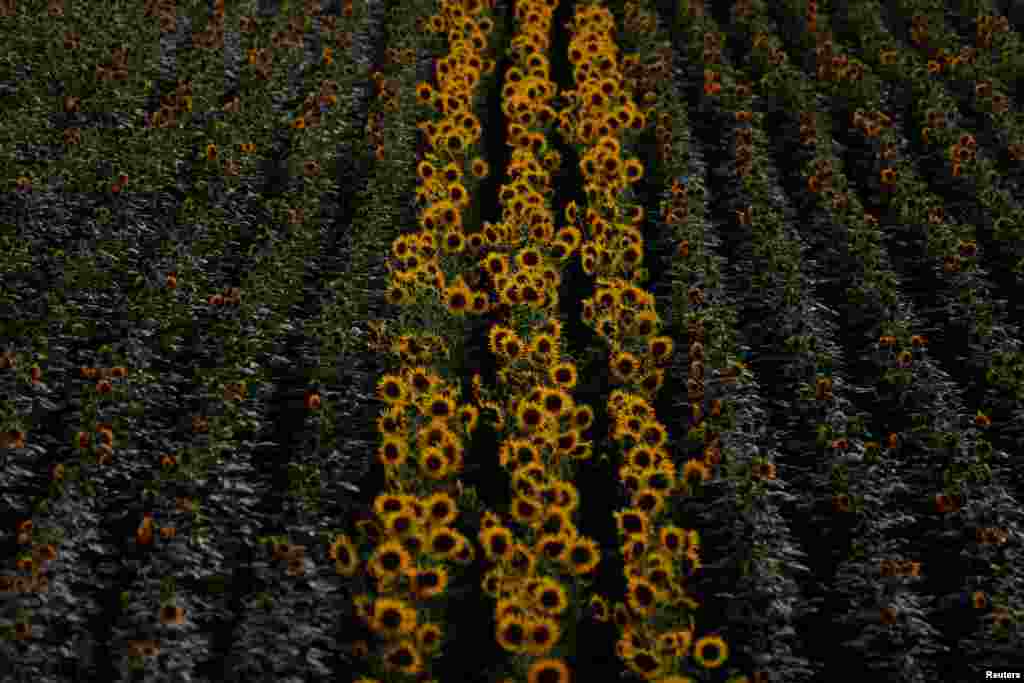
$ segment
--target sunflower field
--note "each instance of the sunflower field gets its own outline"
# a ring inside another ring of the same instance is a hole
[[[1004,0],[0,0],[0,681],[453,683],[971,681],[1024,677],[1024,43],[1024,11]]]

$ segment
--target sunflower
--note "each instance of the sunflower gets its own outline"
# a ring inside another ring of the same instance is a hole
[[[612,356],[609,363],[611,372],[614,378],[621,383],[629,383],[639,372],[641,367],[640,360],[634,355],[627,351],[619,351]],[[615,335],[604,335],[610,338]]]
[[[542,556],[551,561],[559,563],[563,562],[567,558],[568,552],[573,540],[569,535],[563,534],[544,534],[539,537],[534,546],[534,550],[538,556]]]
[[[537,335],[533,340],[531,346],[531,352],[536,354],[543,359],[549,359],[557,350],[557,339],[551,335],[542,333]]]
[[[458,230],[450,227],[445,233],[442,243],[445,253],[452,254],[456,254],[464,252],[466,247],[466,237]]]
[[[517,265],[521,269],[533,268],[541,265],[543,258],[539,250],[534,247],[528,247],[521,250],[515,255],[514,260]]]
[[[517,425],[520,431],[527,434],[536,432],[544,427],[546,420],[546,414],[542,405],[538,403],[530,401],[521,401],[518,406],[516,411]],[[507,348],[508,342],[505,343]]]
[[[520,338],[514,334],[507,335],[497,352],[505,362],[510,363],[514,361],[522,355],[525,351],[525,346]],[[502,292],[503,297],[514,289],[518,291],[515,285],[511,285]],[[508,303],[517,303],[518,301],[511,301]]]
[[[711,479],[711,471],[706,464],[701,461],[691,458],[683,467],[683,480],[687,483],[691,485],[699,481],[706,481]]]
[[[515,539],[510,529],[503,526],[496,526],[489,529],[482,530],[479,534],[479,540],[486,556],[492,562],[497,562],[509,559]]]
[[[412,509],[405,509],[387,515],[382,519],[384,529],[389,537],[402,537],[410,533],[416,531],[417,521],[417,517]]]
[[[430,104],[434,96],[434,92],[432,87],[429,83],[423,82],[419,82],[416,86],[416,96],[418,101],[422,104]]]
[[[670,359],[674,349],[674,341],[669,337],[665,336],[651,337],[647,344],[649,352],[655,361],[660,364],[665,363]]]
[[[419,429],[417,433],[417,445],[422,451],[432,447],[442,447],[446,440],[450,440],[454,435],[449,428],[446,420],[442,419],[432,419],[431,421]]]
[[[648,617],[654,613],[661,596],[654,583],[642,576],[634,576],[629,578],[627,590],[628,604],[633,613],[639,616]]]
[[[664,673],[665,663],[654,651],[646,648],[630,648],[630,652],[626,661],[629,668],[646,680],[652,680]]]
[[[563,415],[574,408],[571,397],[564,391],[560,389],[554,389],[544,388],[538,402],[545,414],[550,418],[557,420]]]
[[[609,622],[611,615],[611,610],[606,599],[602,596],[598,594],[593,594],[590,598],[587,607],[589,616],[599,622],[604,623]]]
[[[566,512],[567,514],[577,509],[579,502],[579,495],[577,490],[572,482],[563,480],[557,480],[554,484],[554,488],[556,495],[555,507]]]
[[[642,179],[644,174],[644,169],[642,164],[637,158],[632,158],[625,162],[623,170],[623,178],[629,183],[635,183]]]
[[[661,492],[648,488],[642,488],[633,493],[631,504],[638,509],[642,510],[652,518],[656,517],[664,512],[666,504],[665,499],[665,495]]]
[[[423,503],[428,526],[446,526],[451,524],[455,520],[458,515],[458,511],[456,503],[452,497],[446,492],[437,492],[428,497]]]
[[[427,551],[430,556],[437,560],[449,559],[453,554],[457,552],[462,542],[462,536],[455,530],[448,526],[440,526],[429,531],[427,538]]]
[[[527,620],[527,641],[525,647],[527,653],[534,656],[542,656],[550,652],[560,638],[561,632],[557,621],[549,617],[537,617]]]
[[[425,476],[435,481],[443,479],[451,473],[453,464],[440,447],[432,446],[423,450],[418,457],[420,468]]]
[[[693,652],[693,657],[696,663],[701,667],[705,669],[712,669],[720,667],[727,660],[729,652],[727,644],[722,638],[716,635],[702,637],[695,642]]]
[[[500,566],[496,566],[486,572],[481,582],[481,590],[487,595],[492,598],[499,599],[503,583],[504,571]]]
[[[535,463],[539,463],[541,459],[541,454],[540,445],[526,439],[513,439],[508,442],[511,448],[512,466],[517,469],[521,467]]]
[[[388,493],[382,493],[375,498],[373,507],[376,514],[379,518],[383,518],[388,515],[407,509],[409,504],[407,495]]]
[[[580,431],[571,428],[559,433],[556,438],[556,445],[555,450],[557,455],[561,456],[570,455],[575,451],[576,447],[582,445]]]
[[[430,568],[419,568],[409,572],[410,580],[410,590],[421,600],[431,598],[443,594],[448,584],[448,576],[445,567],[432,567]]]
[[[647,420],[640,427],[639,434],[641,442],[652,448],[657,448],[665,444],[667,440],[667,432],[664,426],[659,422],[655,420]]]
[[[408,552],[399,541],[393,539],[387,541],[375,549],[369,561],[369,568],[372,575],[385,579],[392,579],[407,571],[412,561]]]
[[[642,510],[635,508],[628,508],[621,511],[617,511],[613,513],[617,523],[618,530],[620,535],[628,537],[635,536],[646,537],[650,524],[649,516]]]
[[[471,162],[470,167],[473,177],[479,180],[486,178],[488,176],[490,171],[489,166],[485,160],[479,157],[475,157]]]
[[[573,414],[572,422],[574,427],[582,431],[588,430],[593,423],[594,417],[594,411],[592,407],[588,405],[577,406]]]
[[[570,669],[566,662],[562,659],[540,659],[533,662],[529,668],[528,673],[528,683],[569,683],[570,679]]]
[[[491,252],[483,260],[481,264],[486,272],[493,277],[495,277],[509,273],[509,262],[506,255],[496,252]],[[492,330],[493,333],[495,329],[505,329],[500,326],[496,326]]]
[[[528,576],[532,574],[536,565],[536,557],[529,547],[522,543],[515,543],[513,547],[508,563],[509,572],[507,576]]]
[[[412,633],[417,625],[417,611],[400,600],[385,597],[375,600],[371,622],[371,627],[374,632],[387,638],[392,639]]]
[[[383,465],[388,466],[397,467],[403,464],[407,459],[409,450],[407,441],[403,438],[392,435],[386,435],[377,451],[377,458]]]
[[[406,401],[408,394],[408,390],[402,378],[396,375],[386,374],[377,382],[377,391],[381,399],[391,405],[401,405]]]
[[[588,574],[595,569],[600,560],[600,552],[598,544],[593,539],[581,536],[577,536],[573,541],[568,550],[567,560],[573,574],[577,576]]]
[[[542,509],[538,503],[519,494],[510,505],[510,515],[517,523],[528,526],[531,526],[540,520]]]
[[[383,658],[385,668],[389,670],[398,671],[405,674],[412,675],[422,672],[423,664],[421,655],[412,640],[402,640],[390,646],[385,652]]]
[[[463,425],[468,433],[472,433],[476,428],[479,420],[479,409],[475,406],[466,404],[459,407],[456,412],[456,416],[460,424]]]
[[[507,651],[518,654],[526,651],[527,639],[527,620],[521,616],[513,614],[507,614],[498,621],[496,628],[496,638],[500,646]]]
[[[437,419],[444,420],[453,416],[456,408],[456,402],[447,392],[440,392],[428,395],[421,405],[423,410],[424,416],[432,420]]]
[[[530,594],[534,604],[543,614],[554,617],[563,613],[570,603],[565,589],[556,579],[545,576],[539,579],[531,588]]]
[[[417,628],[415,635],[416,643],[420,651],[426,654],[432,654],[437,652],[440,648],[443,636],[443,631],[440,625],[436,623],[424,623]]]

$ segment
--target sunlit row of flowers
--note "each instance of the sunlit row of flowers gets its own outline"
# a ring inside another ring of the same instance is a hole
[[[644,245],[640,227],[644,220],[643,208],[632,201],[630,187],[644,176],[641,161],[625,156],[632,145],[628,133],[646,127],[646,116],[632,100],[631,85],[623,78],[619,48],[610,37],[615,35],[614,16],[603,7],[593,4],[575,8],[569,48],[576,86],[572,98],[574,106],[564,132],[580,152],[580,169],[585,179],[588,208],[583,216],[574,204],[567,207],[567,220],[584,225],[587,235],[580,252],[584,272],[597,278],[595,294],[583,302],[583,318],[609,346],[609,370],[614,383],[623,387],[613,391],[607,408],[613,423],[611,436],[622,456],[619,478],[631,497],[629,506],[615,513],[628,585],[625,603],[616,605],[611,615],[620,631],[616,652],[631,671],[649,681],[692,670],[688,657],[701,669],[719,668],[729,656],[725,641],[714,634],[695,639],[692,613],[699,605],[685,590],[685,579],[701,567],[699,534],[676,525],[670,513],[672,497],[692,494],[695,486],[711,477],[711,466],[700,459],[690,459],[679,473],[669,451],[665,426],[658,419],[651,402],[664,382],[664,368],[674,354],[674,340],[659,333],[662,322],[654,308],[654,297],[642,287],[647,272],[642,268]],[[695,425],[701,422],[699,397],[694,396]]]
[[[574,520],[580,494],[572,483],[575,463],[592,457],[592,443],[583,437],[593,422],[593,409],[572,399],[577,382],[577,366],[565,352],[557,301],[562,265],[580,245],[580,232],[572,227],[557,229],[550,205],[554,172],[561,166],[560,154],[548,146],[557,114],[551,103],[558,90],[550,75],[552,18],[557,2],[534,1],[516,3],[510,62],[500,103],[508,121],[507,139],[512,150],[507,182],[498,189],[503,223],[509,241],[491,251],[480,263],[502,305],[509,308],[508,320],[490,327],[488,343],[498,362],[498,385],[495,395],[503,417],[499,430],[499,464],[511,474],[512,500],[506,513],[485,511],[479,539],[491,566],[481,589],[495,601],[495,636],[500,646],[513,657],[513,667],[531,683],[570,681],[571,671],[563,652],[564,635],[576,627],[566,622],[578,616],[581,593],[601,559],[597,542],[579,533]]]
[[[469,236],[463,226],[473,205],[471,189],[490,172],[486,161],[477,151],[483,128],[473,109],[485,77],[495,70],[488,44],[496,25],[488,7],[479,1],[444,1],[425,24],[432,35],[447,38],[448,54],[436,60],[436,83],[419,82],[415,96],[427,118],[418,124],[428,150],[417,166],[418,227],[395,238],[390,251],[387,301],[402,310],[406,326],[379,351],[398,360],[398,367],[381,377],[376,388],[385,405],[376,423],[381,441],[375,455],[386,474],[385,491],[374,500],[375,520],[361,524],[361,534],[374,545],[364,561],[359,540],[344,534],[336,538],[329,551],[340,575],[356,578],[364,587],[356,596],[357,613],[384,645],[374,657],[373,669],[382,677],[427,675],[430,660],[440,654],[444,642],[443,607],[449,583],[477,557],[473,540],[457,529],[463,490],[459,480],[468,441],[479,422],[482,405],[477,394],[464,397],[459,382],[448,379],[450,348],[424,316],[440,316],[452,323],[467,314],[485,314],[492,306],[487,290],[470,288],[462,274],[468,267],[468,256],[486,247],[480,232]]]

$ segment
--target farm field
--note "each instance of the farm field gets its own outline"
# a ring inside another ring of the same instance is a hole
[[[422,0],[0,0],[0,681],[559,683],[622,680],[659,682],[970,681],[1023,677],[1024,317],[1024,12],[1009,0]]]

